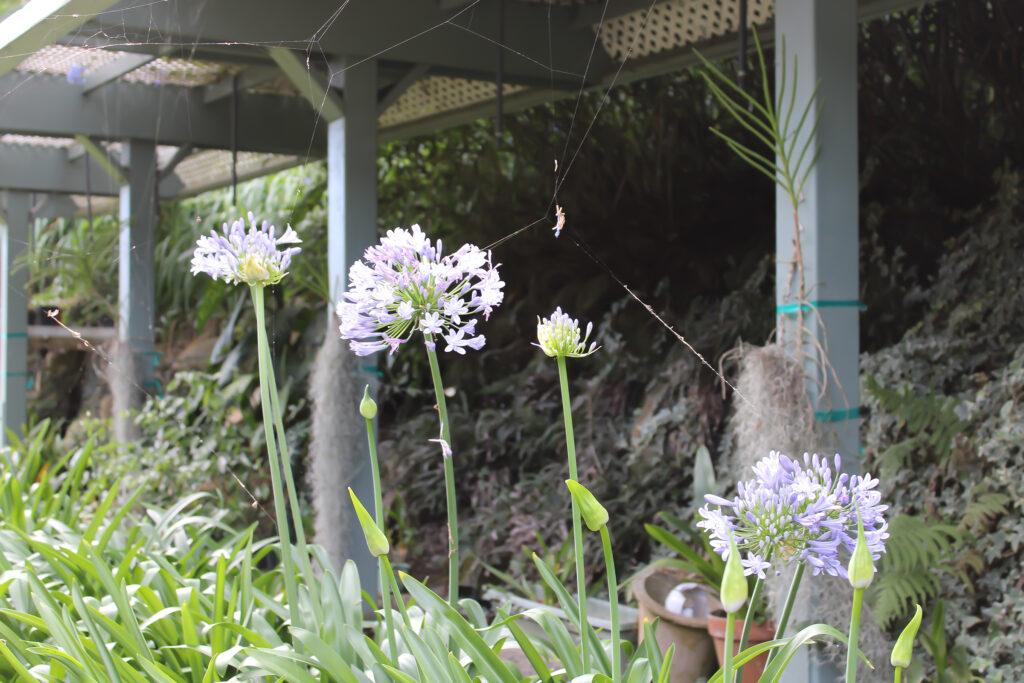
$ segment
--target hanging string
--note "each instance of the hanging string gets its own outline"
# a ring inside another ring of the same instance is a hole
[[[88,224],[90,232],[93,230],[93,218],[92,195],[91,183],[90,162],[90,156],[87,151],[84,155],[86,194],[86,203]]]
[[[232,204],[237,209],[238,205],[237,186],[238,182],[237,167],[238,158],[237,141],[238,113],[238,86],[239,78],[237,74],[232,79],[231,112],[230,111],[231,120],[230,124],[231,164]]]
[[[498,37],[496,83],[496,113],[495,132],[498,146],[500,145],[503,132],[504,102],[504,56],[505,50],[504,46],[505,32],[505,7],[504,0],[498,0]]]
[[[739,0],[738,5],[739,20],[738,27],[738,57],[737,80],[740,88],[744,90],[747,71],[748,36],[747,15],[747,10],[748,0]]]

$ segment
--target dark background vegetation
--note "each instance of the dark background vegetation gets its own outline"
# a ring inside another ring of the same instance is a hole
[[[486,326],[488,345],[480,354],[442,358],[445,381],[457,391],[450,401],[465,544],[475,550],[466,563],[466,581],[479,585],[489,580],[482,562],[527,573],[522,547],[559,546],[567,533],[564,497],[550,492],[565,477],[555,367],[531,346],[536,318],[559,305],[596,325],[601,352],[571,365],[582,475],[610,510],[625,571],[648,560],[653,548],[641,526],[661,510],[689,506],[691,461],[698,446],[707,445],[716,461],[727,455],[729,400],[709,373],[614,281],[606,266],[647,300],[714,363],[738,342],[764,343],[772,329],[773,188],[707,132],[712,124],[729,128],[696,74],[683,72],[615,89],[599,114],[600,94],[584,95],[570,132],[575,99],[507,117],[500,141],[488,121],[383,147],[380,162],[380,227],[419,223],[448,242],[490,243],[549,213],[556,157],[566,166],[591,119],[594,123],[557,198],[568,214],[568,233],[555,240],[548,219],[494,249],[508,287],[506,303]],[[903,487],[896,511],[1002,539],[977,560],[946,566],[929,559],[938,587],[922,594],[931,601],[940,595],[956,608],[946,627],[977,669],[1004,672],[986,680],[1020,680],[1011,663],[1020,640],[994,642],[984,623],[993,609],[1024,617],[1020,579],[1019,482],[1021,453],[1008,436],[982,458],[975,437],[1001,431],[987,419],[1016,409],[1014,362],[1023,339],[1021,297],[992,299],[992,288],[1021,289],[1019,175],[1024,160],[1023,3],[945,0],[861,26],[859,98],[861,193],[862,342],[867,373],[900,397],[869,391],[866,458],[880,468],[897,456],[931,477],[928,488]],[[183,381],[147,409],[147,435],[138,451],[176,473],[182,459],[199,461],[182,488],[200,476],[248,515],[248,502],[217,457],[225,455],[259,497],[260,436],[255,423],[218,399],[216,387],[228,381],[243,398],[253,365],[251,322],[245,306],[233,315],[239,293],[187,276],[188,251],[197,229],[232,214],[229,195],[219,193],[165,207],[159,251],[161,330],[166,380],[180,368],[212,369],[209,392]],[[408,562],[424,568],[440,567],[444,554],[442,471],[431,438],[436,430],[425,360],[410,349],[383,360],[381,431],[393,531]],[[323,242],[325,177],[316,164],[240,187],[241,205],[280,223],[292,222],[308,242],[302,263],[271,300],[275,350],[288,382],[290,437],[302,453],[309,426],[305,394],[308,366],[324,329]],[[40,227],[33,277],[39,304],[62,303],[72,323],[89,324],[108,314],[77,303],[115,300],[114,274],[99,266],[70,278],[69,267],[113,262],[112,222],[100,222],[84,235],[80,222]],[[37,413],[72,420],[78,408],[103,413],[91,356],[48,355],[37,362],[79,381],[79,400],[64,400],[64,388],[37,396]],[[942,416],[959,412],[964,427],[942,444],[918,437],[930,430],[899,411],[920,396]],[[1005,496],[964,527],[963,510],[980,492]],[[965,478],[949,458],[972,450],[981,459]],[[979,403],[978,393],[1004,392],[1013,406]],[[603,266],[574,244],[571,235],[588,244]],[[990,406],[983,415],[967,416],[973,404]],[[927,362],[915,356],[924,344],[933,351]],[[136,459],[118,464],[130,472]]]

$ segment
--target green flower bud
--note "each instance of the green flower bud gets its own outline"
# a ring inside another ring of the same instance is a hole
[[[606,525],[609,519],[607,511],[598,501],[588,489],[574,480],[569,479],[565,482],[573,499],[577,504],[584,522],[590,530],[596,532]]]
[[[371,515],[361,503],[351,487],[348,490],[355,510],[364,534],[367,545],[371,553],[376,557],[388,554],[390,546],[387,538],[378,526]]]
[[[729,557],[725,564],[720,591],[720,600],[726,612],[731,613],[738,611],[746,602],[748,595],[748,584],[740,560],[740,553],[730,532],[730,548]]]
[[[916,605],[916,610],[914,615],[899,636],[893,648],[890,661],[893,667],[906,668],[910,666],[912,658],[913,644],[922,620],[922,609],[920,605]]]
[[[364,395],[359,405],[360,414],[367,420],[371,420],[375,418],[377,414],[377,405],[373,399],[369,396],[369,385],[366,385],[364,389]]]
[[[858,533],[856,545],[848,564],[848,578],[851,585],[854,589],[865,589],[872,583],[875,571],[872,557],[868,547],[861,519],[858,511],[857,515]]]

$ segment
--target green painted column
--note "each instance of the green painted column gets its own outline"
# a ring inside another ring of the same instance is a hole
[[[145,395],[159,391],[155,373],[158,357],[154,344],[155,290],[154,253],[157,222],[156,177],[156,148],[154,142],[131,139],[122,143],[122,164],[125,168],[127,182],[119,188],[119,232],[118,346],[116,350],[112,381],[115,417],[115,434],[119,440],[128,440],[134,437],[134,425],[124,412],[139,407]]]
[[[859,470],[859,335],[857,93],[857,0],[775,0],[776,83],[780,80],[779,46],[784,42],[789,63],[785,76],[792,83],[794,55],[798,64],[797,109],[810,99],[817,85],[820,122],[813,145],[821,149],[819,159],[809,176],[798,208],[801,226],[799,237],[788,196],[779,189],[776,194],[776,299],[780,340],[804,359],[808,388],[822,434],[821,443],[807,445],[824,453],[841,452],[847,472]],[[806,660],[794,663],[783,680],[815,683],[836,680],[838,672],[827,664]],[[800,281],[798,261],[802,261],[803,285]]]
[[[5,195],[4,220],[0,234],[0,315],[0,375],[3,381],[0,386],[0,411],[2,415],[0,445],[7,444],[7,429],[20,433],[27,417],[27,393],[32,380],[27,367],[27,314],[28,310],[27,291],[28,268],[19,262],[28,249],[30,201],[28,193],[9,191]]]
[[[366,383],[375,395],[377,384],[377,358],[357,358],[339,338],[335,306],[347,288],[347,270],[377,238],[377,119],[378,71],[376,61],[352,58],[336,65],[335,86],[341,85],[341,115],[328,123],[328,269],[331,299],[325,350],[332,349],[328,356],[334,359],[330,365],[333,381],[339,386],[332,399],[317,406],[317,434],[335,434],[325,441],[335,441],[334,457],[325,462],[325,455],[314,447],[315,469],[323,474],[319,485],[326,483],[328,490],[343,492],[350,485],[371,512],[375,512],[365,428],[357,410],[358,400]],[[335,563],[350,559],[356,562],[364,589],[372,595],[377,591],[376,561],[366,547],[359,524],[346,499],[338,507],[325,495],[319,493],[320,506],[317,523],[318,541],[328,547]]]

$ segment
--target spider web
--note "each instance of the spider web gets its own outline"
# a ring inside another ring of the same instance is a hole
[[[493,250],[542,226],[549,227],[555,223],[554,211],[560,191],[572,172],[627,64],[631,59],[658,0],[650,0],[643,12],[640,25],[603,92],[602,96],[589,120],[581,121],[581,104],[588,89],[587,80],[607,17],[610,0],[604,0],[583,73],[576,73],[554,67],[554,44],[558,37],[553,34],[551,17],[552,3],[548,3],[546,27],[548,51],[547,57],[532,55],[474,29],[472,23],[474,12],[485,0],[472,0],[442,20],[427,26],[341,68],[329,70],[324,97],[316,107],[313,130],[302,164],[316,160],[314,153],[316,129],[320,124],[332,84],[342,78],[347,71],[371,60],[386,56],[395,49],[440,29],[451,27],[473,35],[494,45],[496,49],[523,59],[547,71],[552,90],[557,76],[580,79],[574,107],[565,134],[561,151],[554,160],[553,190],[546,206],[538,208],[537,218],[522,225],[512,227],[502,236],[487,246],[486,250]],[[127,29],[121,34],[100,30],[89,33],[82,27],[71,33],[77,44],[88,45],[92,40],[102,44],[85,49],[103,51],[155,46],[190,50],[193,56],[203,48],[260,48],[283,47],[302,50],[308,77],[311,83],[316,79],[314,61],[329,63],[322,41],[331,29],[344,20],[353,0],[342,0],[307,38],[270,41],[209,41],[175,42],[162,34],[153,21],[143,41],[130,36]],[[573,245],[583,253],[655,321],[689,352],[726,387],[759,414],[763,411],[741,393],[668,319],[667,314],[660,312],[620,275],[615,272],[572,224],[570,206],[566,234]],[[152,0],[125,7],[118,7],[89,15],[89,19],[167,4],[175,0]],[[18,96],[19,89],[42,74],[20,72],[26,77],[0,96],[0,100]],[[94,347],[85,346],[109,364],[111,360]],[[154,138],[159,139],[163,108],[161,107]],[[87,15],[56,15],[79,20]],[[582,130],[573,144],[578,122]],[[11,56],[29,57],[32,53]]]

